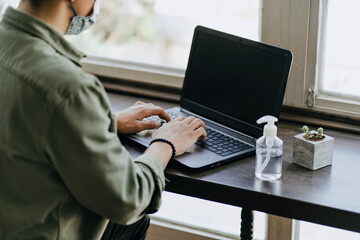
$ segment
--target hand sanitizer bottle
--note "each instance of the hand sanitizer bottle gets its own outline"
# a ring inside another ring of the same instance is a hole
[[[259,124],[267,122],[267,123],[264,127],[263,136],[259,138],[256,142],[256,164],[255,173],[256,177],[262,180],[271,181],[277,180],[281,177],[282,171],[282,164],[283,142],[281,139],[276,136],[277,132],[277,126],[273,123],[279,120],[277,118],[269,115],[266,115],[257,120],[258,125]]]

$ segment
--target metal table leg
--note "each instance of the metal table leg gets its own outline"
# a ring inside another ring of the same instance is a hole
[[[254,219],[253,212],[252,210],[246,208],[242,208],[241,215],[241,220],[240,239],[243,240],[252,240],[253,238],[253,223]]]

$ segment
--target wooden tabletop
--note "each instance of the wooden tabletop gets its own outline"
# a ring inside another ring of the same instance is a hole
[[[349,230],[360,232],[360,135],[358,135],[325,129],[325,133],[335,138],[334,155],[333,165],[314,171],[309,170],[292,163],[292,149],[294,136],[301,132],[302,125],[288,122],[279,122],[278,127],[278,136],[284,141],[283,162],[283,174],[280,180],[272,182],[261,181],[255,177],[255,156],[209,170],[196,173],[182,168],[174,162],[170,162],[165,172],[166,176],[169,180],[165,190],[173,192],[255,210],[285,217],[308,221]],[[115,111],[129,106],[137,100],[152,102],[165,108],[176,106],[177,104],[117,94],[109,93],[110,100]],[[143,147],[121,138],[123,143],[134,157],[139,155],[144,151]]]

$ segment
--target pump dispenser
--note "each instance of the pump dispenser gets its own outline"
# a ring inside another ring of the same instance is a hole
[[[282,173],[282,163],[283,141],[277,137],[277,128],[275,124],[278,120],[277,118],[269,115],[266,115],[257,120],[257,124],[267,123],[264,127],[263,136],[259,138],[256,142],[256,164],[255,173],[256,177],[262,180],[272,181],[280,178]]]

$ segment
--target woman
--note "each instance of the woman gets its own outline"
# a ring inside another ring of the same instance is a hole
[[[83,72],[80,66],[81,53],[75,49],[63,38],[64,34],[77,34],[94,24],[99,7],[99,0],[22,0],[18,9],[8,8],[0,24],[0,190],[0,239],[101,239],[145,239],[149,221],[147,214],[155,212],[159,207],[161,195],[165,185],[163,170],[172,156],[182,154],[199,138],[206,138],[205,125],[201,120],[193,117],[186,118],[180,117],[172,121],[163,109],[152,104],[137,103],[126,110],[113,114],[106,93],[98,79],[94,76]],[[133,161],[118,139],[117,133],[135,133],[145,129],[159,128],[153,134],[154,140],[142,155]],[[157,114],[168,122],[161,127],[159,122],[142,122],[142,118]]]

